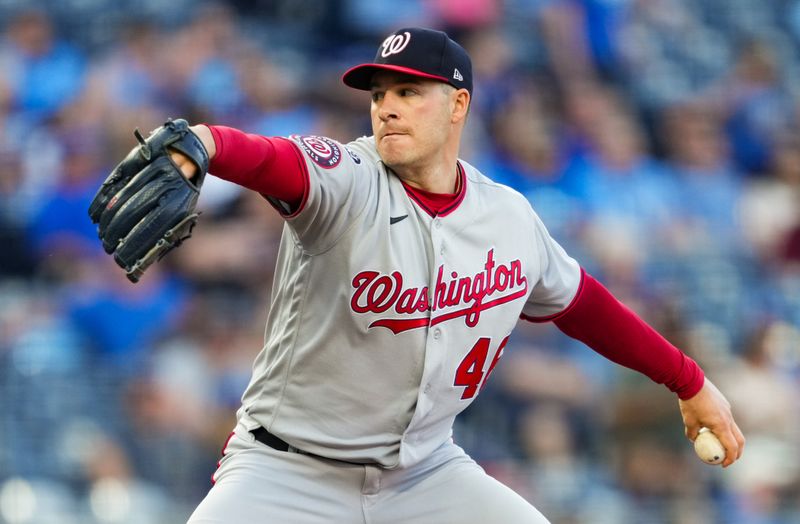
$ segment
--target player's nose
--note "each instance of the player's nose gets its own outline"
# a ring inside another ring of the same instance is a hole
[[[395,119],[399,117],[399,112],[398,112],[395,99],[391,95],[387,94],[381,99],[378,109],[378,115],[381,120],[386,121],[391,119]]]

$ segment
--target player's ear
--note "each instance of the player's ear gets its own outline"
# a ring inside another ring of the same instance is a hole
[[[452,108],[451,122],[456,123],[465,119],[469,111],[470,97],[470,92],[462,88],[453,91],[451,95],[452,99]]]

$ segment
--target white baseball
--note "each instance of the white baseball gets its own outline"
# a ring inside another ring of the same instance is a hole
[[[700,429],[699,433],[694,442],[694,449],[699,458],[708,464],[716,465],[721,463],[725,460],[726,453],[724,448],[719,440],[709,429],[704,427]]]

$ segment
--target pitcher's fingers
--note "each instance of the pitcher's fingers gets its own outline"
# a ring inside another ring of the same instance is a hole
[[[746,440],[742,432],[738,426],[734,421],[732,427],[733,433],[736,440],[739,445],[738,449],[738,453],[737,460],[742,456],[745,446]]]
[[[175,166],[180,170],[184,177],[190,180],[194,177],[197,171],[197,167],[189,157],[179,151],[172,149],[170,152],[170,157]]]
[[[733,426],[730,426],[723,430],[712,430],[720,441],[726,452],[725,459],[721,464],[724,469],[734,463],[741,455],[740,445],[734,433]]]

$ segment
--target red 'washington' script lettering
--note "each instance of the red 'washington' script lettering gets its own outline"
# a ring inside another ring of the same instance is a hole
[[[370,327],[386,327],[395,333],[436,324],[463,316],[468,327],[476,326],[483,311],[526,296],[528,289],[527,278],[523,273],[520,260],[513,260],[506,265],[495,263],[493,249],[488,251],[486,262],[482,271],[472,276],[460,276],[455,270],[446,274],[444,266],[439,266],[432,296],[428,287],[403,287],[403,275],[397,270],[388,275],[373,271],[362,271],[353,278],[352,284],[354,291],[351,300],[351,309],[357,313],[384,313],[390,311],[406,317],[380,319],[371,323]],[[431,310],[430,316],[414,316]],[[450,310],[439,315],[434,313],[445,308]],[[460,309],[451,309],[462,305]],[[487,296],[493,299],[486,301]]]

